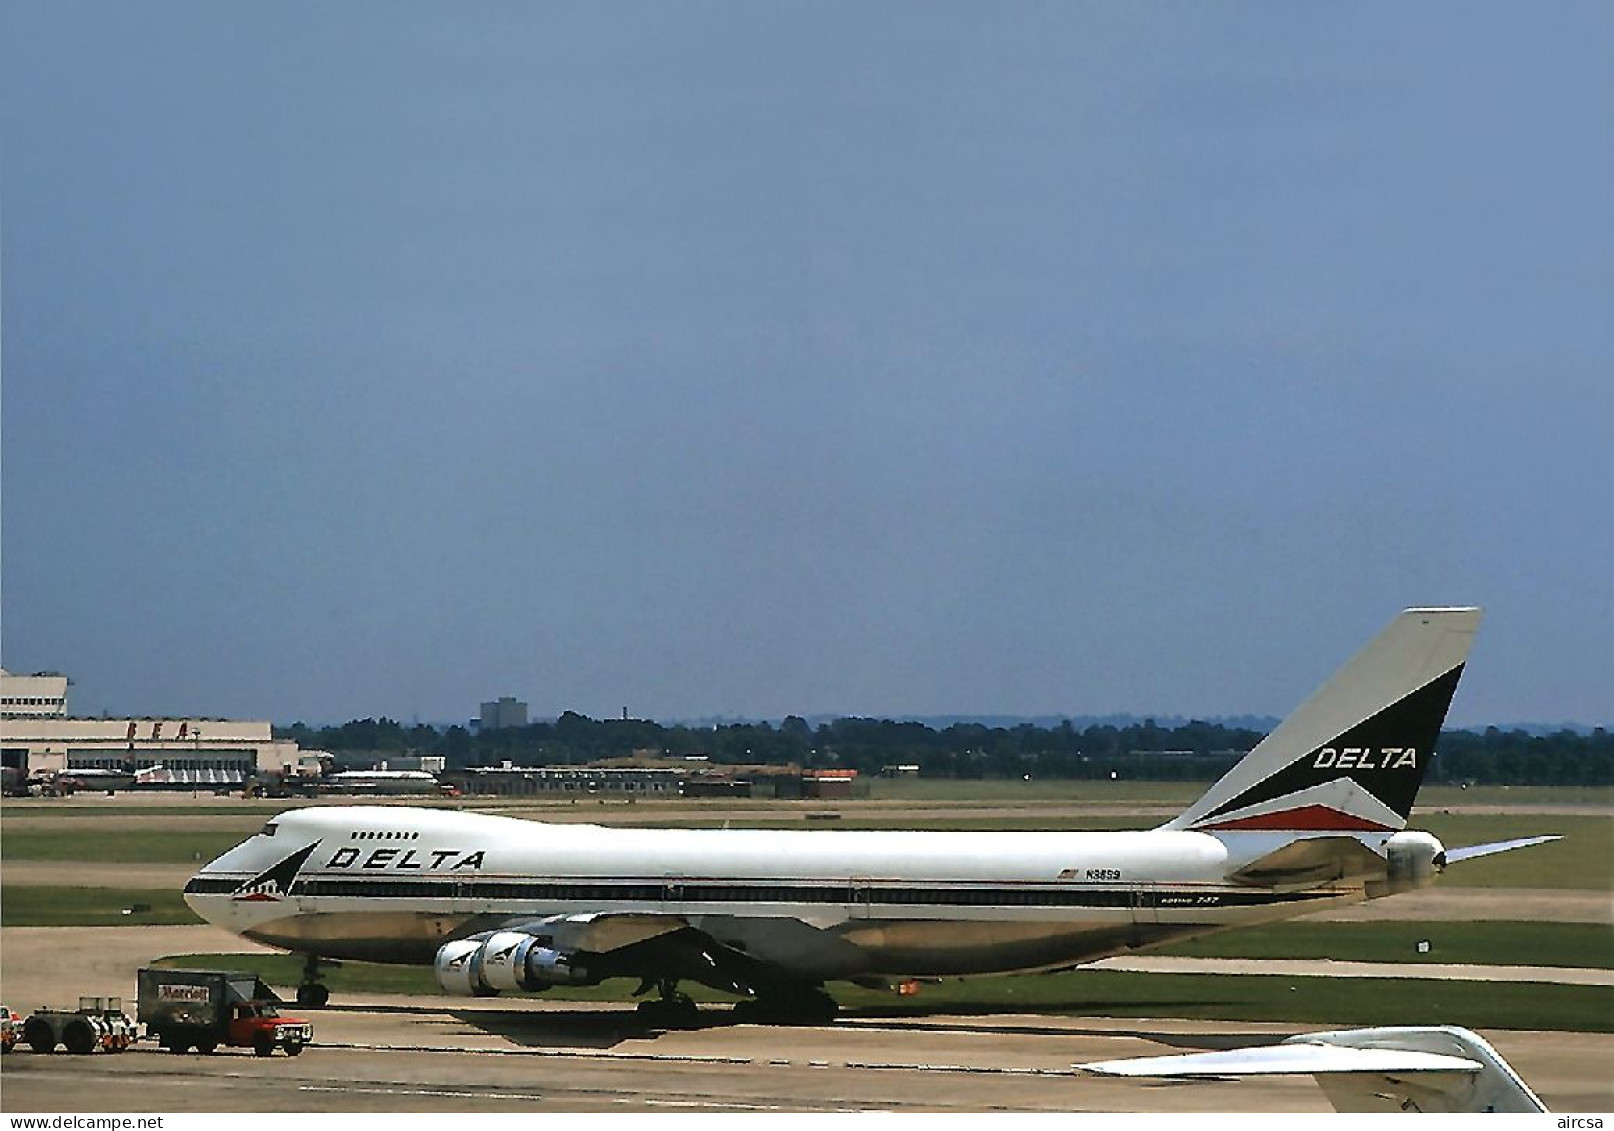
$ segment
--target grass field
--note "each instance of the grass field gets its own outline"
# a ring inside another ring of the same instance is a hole
[[[903,998],[838,982],[829,989],[850,1015],[899,1017],[938,1014],[1039,1013],[1085,1016],[1129,1016],[1301,1022],[1311,1024],[1368,1025],[1426,1023],[1428,1018],[1476,1028],[1614,1032],[1614,988],[1527,983],[1483,983],[1406,979],[1289,978],[1260,975],[1211,976],[1077,971],[1056,974],[1004,976],[951,981],[925,986],[917,997]],[[348,963],[325,978],[339,1004],[343,993],[439,994],[429,969]],[[159,965],[256,971],[273,986],[295,986],[300,979],[300,962],[292,957],[207,954],[162,958]],[[556,988],[545,995],[563,1001],[629,1002],[635,981],[615,978],[595,988]],[[684,986],[697,1000],[708,1003],[732,1002],[736,998],[697,986]]]
[[[16,885],[0,886],[0,927],[174,925],[196,924],[202,922],[184,902],[178,890]]]
[[[1148,952],[1153,954],[1224,958],[1293,959],[1408,963],[1578,967],[1614,970],[1614,928],[1597,924],[1518,922],[1424,922],[1402,921],[1358,923],[1294,921],[1222,933]],[[1417,951],[1420,941],[1430,944],[1427,954]]]
[[[170,830],[162,828],[162,818],[154,818],[151,829],[105,837],[87,834],[79,829],[56,829],[38,826],[32,822],[19,826],[8,821],[0,825],[0,861],[80,861],[86,863],[206,863],[245,838],[246,832],[231,830],[220,831]]]

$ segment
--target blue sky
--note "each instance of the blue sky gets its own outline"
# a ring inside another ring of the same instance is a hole
[[[1606,722],[1614,683],[1614,365],[1614,7],[1583,5],[655,4],[12,4],[0,11],[0,453],[3,664],[71,673],[75,710],[316,720],[469,717],[482,699],[513,693],[541,714],[1027,713],[1283,714],[1406,604],[1484,604],[1489,610],[1453,719]]]

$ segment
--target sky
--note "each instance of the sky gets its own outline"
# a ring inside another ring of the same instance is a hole
[[[1451,716],[1455,723],[1608,722],[1614,695],[1614,5],[1582,4],[638,3],[7,3],[0,10],[0,655],[7,670],[69,673],[73,712],[336,722],[356,717],[465,720],[488,698],[516,695],[536,717],[1007,714],[1283,715],[1406,605],[1481,604],[1489,610]]]

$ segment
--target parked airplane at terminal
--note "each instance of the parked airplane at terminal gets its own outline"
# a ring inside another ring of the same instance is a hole
[[[826,1019],[836,1007],[822,985],[833,978],[883,985],[894,979],[1069,968],[1101,957],[1228,928],[1292,917],[1426,886],[1451,862],[1556,838],[1539,837],[1448,852],[1433,835],[1404,829],[1480,620],[1478,608],[1408,609],[1179,817],[1152,831],[1117,832],[781,831],[605,828],[407,807],[322,807],[288,811],[195,874],[184,891],[188,904],[209,922],[308,958],[298,1004],[322,1005],[329,993],[317,980],[322,958],[432,964],[444,991],[471,996],[640,977],[640,993],[660,992],[640,1007],[654,1022],[688,1021],[695,1008],[677,985],[688,980],[746,996],[736,1012],[758,1019]]]

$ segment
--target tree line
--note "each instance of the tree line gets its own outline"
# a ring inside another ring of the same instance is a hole
[[[962,779],[1046,778],[1210,781],[1220,775],[1264,737],[1263,731],[1197,720],[1163,727],[1151,719],[1123,725],[1097,724],[1079,728],[1068,720],[1048,727],[1027,723],[1004,727],[962,722],[937,729],[920,722],[846,717],[814,726],[794,715],[781,723],[749,722],[696,727],[639,720],[597,720],[569,711],[554,721],[476,733],[464,727],[409,726],[388,718],[356,720],[335,727],[313,728],[299,724],[276,731],[304,748],[331,751],[342,764],[358,765],[395,755],[442,756],[451,770],[511,763],[518,766],[584,764],[616,759],[704,759],[716,766],[792,765],[808,768],[847,768],[871,775],[893,766],[917,766],[921,776]],[[1588,734],[1565,730],[1543,735],[1491,727],[1482,731],[1444,730],[1428,780],[1482,784],[1614,785],[1614,740],[1601,727]]]

